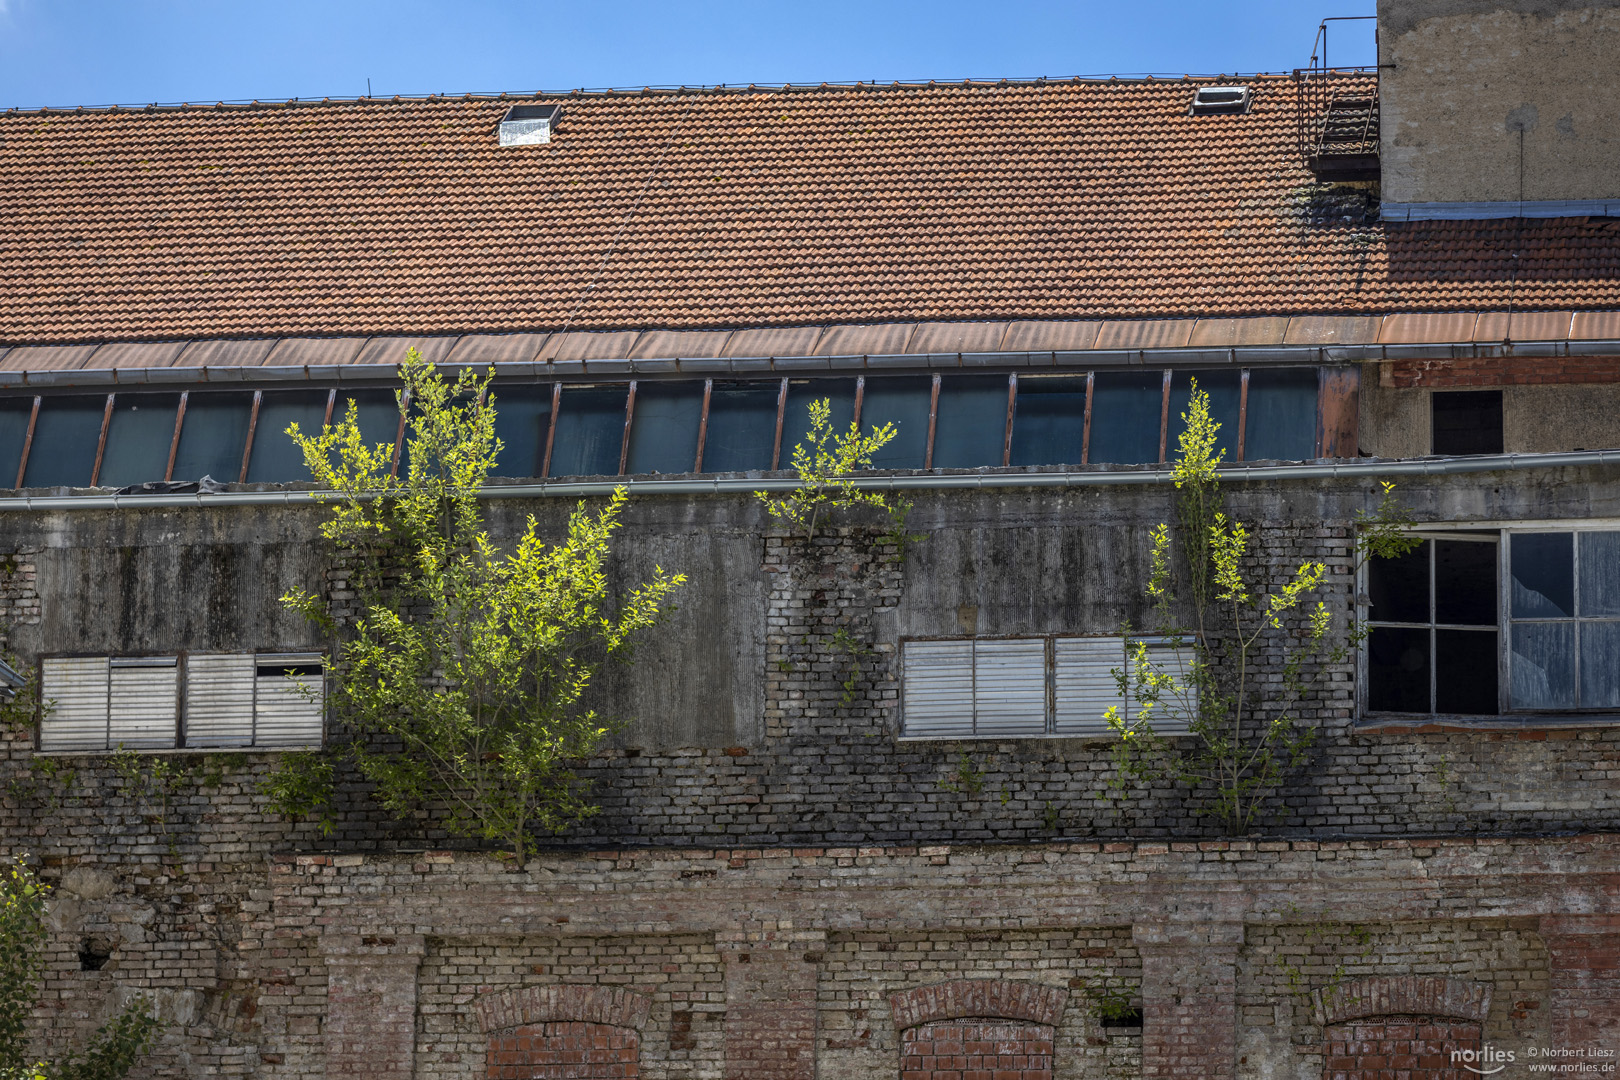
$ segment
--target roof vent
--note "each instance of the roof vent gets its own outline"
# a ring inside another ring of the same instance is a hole
[[[1197,89],[1190,110],[1190,115],[1244,114],[1248,112],[1251,102],[1250,88],[1241,86],[1214,86]]]
[[[551,130],[562,108],[558,105],[539,106],[514,106],[508,110],[499,125],[499,145],[503,147],[546,144],[550,141]]]

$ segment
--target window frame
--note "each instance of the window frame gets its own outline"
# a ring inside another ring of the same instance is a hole
[[[1356,648],[1355,721],[1357,727],[1422,724],[1462,725],[1469,727],[1541,728],[1620,725],[1620,707],[1550,709],[1514,708],[1512,700],[1512,628],[1516,622],[1556,623],[1615,622],[1620,619],[1573,616],[1567,618],[1514,620],[1512,613],[1511,551],[1513,535],[1558,533],[1575,537],[1584,532],[1620,532],[1620,518],[1595,518],[1423,523],[1409,528],[1406,534],[1426,540],[1458,541],[1462,534],[1496,533],[1496,552],[1498,714],[1420,713],[1371,710],[1368,636]],[[1371,619],[1370,559],[1361,561],[1355,576],[1355,609],[1358,625],[1367,626],[1419,627],[1425,624],[1376,621]],[[1433,624],[1435,578],[1431,553],[1429,585],[1431,622],[1428,627],[1450,628],[1452,624]],[[1571,539],[1576,555],[1572,565],[1579,589],[1579,540]],[[1435,701],[1433,643],[1431,638],[1431,702]],[[1579,655],[1575,667],[1578,693]],[[1484,627],[1461,627],[1479,632]]]

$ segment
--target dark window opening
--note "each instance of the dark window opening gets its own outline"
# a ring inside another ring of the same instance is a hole
[[[1313,459],[1317,452],[1317,422],[1319,391],[1319,374],[1314,368],[1257,369],[1250,372],[1245,418],[1245,440],[1244,459],[1248,461],[1271,460],[1296,461]]]
[[[1372,560],[1368,565],[1369,622],[1371,626],[1367,649],[1368,707],[1374,711],[1491,716],[1499,712],[1498,550],[1493,536],[1474,539],[1426,539],[1414,551],[1397,558]]]
[[[116,397],[107,427],[106,440],[98,486],[121,487],[165,479],[176,429],[176,417],[180,398],[178,394],[143,393],[127,394],[120,393]]]
[[[1432,394],[1432,453],[1439,455],[1499,454],[1503,452],[1503,402],[1501,390],[1438,392]]]
[[[794,447],[807,442],[810,428],[810,403],[828,398],[830,406],[831,431],[840,434],[847,433],[854,418],[856,379],[825,378],[806,380],[794,380],[790,383],[783,418],[780,464],[781,469],[790,469]],[[833,441],[829,438],[827,446],[831,446]]]
[[[1143,1010],[1139,1008],[1135,1008],[1115,1012],[1111,1012],[1103,1017],[1100,1025],[1105,1028],[1141,1028],[1143,1024]]]
[[[1161,420],[1163,411],[1163,373],[1158,371],[1136,372],[1100,372],[1096,374],[1093,392],[1089,457],[1090,463],[1135,464],[1151,463],[1159,461]]]
[[[189,393],[171,478],[177,481],[195,481],[207,476],[220,483],[234,483],[240,479],[243,456],[252,417],[252,394],[244,392]]]
[[[567,387],[561,393],[549,475],[554,477],[573,476],[616,475],[619,471],[624,439],[628,393],[628,386],[611,387]]]
[[[72,395],[42,398],[24,478],[24,487],[84,487],[91,483],[98,451],[107,399],[105,395]]]
[[[704,472],[737,472],[769,470],[772,466],[775,444],[780,382],[715,383],[711,389],[708,422],[705,434],[702,468]]]
[[[991,375],[987,376],[968,375],[964,376],[945,376],[941,382],[936,412],[935,440],[932,462],[933,468],[975,468],[989,466],[1000,466],[1003,462],[1009,399],[1009,384],[1006,376]]]
[[[102,971],[111,959],[113,945],[105,939],[97,937],[87,937],[82,940],[79,951],[80,971]]]
[[[1042,466],[1080,463],[1083,459],[1087,381],[1086,377],[1058,376],[1019,376],[1011,442],[1010,464],[1016,466]]]
[[[704,398],[703,382],[638,382],[630,432],[626,472],[632,474],[673,473],[689,473],[694,471]]]
[[[521,385],[492,387],[491,396],[495,412],[495,434],[502,444],[493,472],[495,476],[514,478],[529,478],[542,476],[547,438],[551,424],[552,385],[547,384],[525,386]]]
[[[297,422],[301,436],[319,435],[324,426],[330,397],[328,390],[293,390],[263,393],[253,437],[247,480],[251,483],[279,483],[311,480],[312,476],[304,462],[302,452],[287,433],[288,426]]]
[[[864,388],[861,421],[862,431],[867,434],[887,423],[894,425],[894,438],[873,456],[872,467],[879,469],[923,469],[926,464],[930,408],[932,396],[932,378],[928,376],[867,377]]]
[[[1216,448],[1224,452],[1226,462],[1236,461],[1241,402],[1241,373],[1237,371],[1203,371],[1199,372],[1178,372],[1173,376],[1168,417],[1167,458],[1174,459],[1179,452],[1179,437],[1186,428],[1185,416],[1191,401],[1191,384],[1195,378],[1199,389],[1208,394],[1211,419],[1218,423]]]

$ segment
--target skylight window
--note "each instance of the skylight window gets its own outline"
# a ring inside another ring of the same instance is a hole
[[[557,105],[539,106],[514,106],[508,110],[499,125],[499,145],[503,147],[546,144],[550,141],[551,131],[562,108]]]
[[[1196,91],[1190,110],[1191,116],[1248,113],[1251,103],[1251,95],[1248,87],[1236,86],[1203,87]]]

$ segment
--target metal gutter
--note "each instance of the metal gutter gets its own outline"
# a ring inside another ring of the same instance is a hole
[[[1576,217],[1620,217],[1620,199],[1597,199],[1593,200],[1519,200],[1383,203],[1380,207],[1381,220],[1408,222],[1433,221],[1524,219],[1546,219]]]
[[[1403,460],[1348,460],[1331,463],[1236,465],[1219,469],[1221,479],[1232,484],[1364,477],[1468,475],[1473,473],[1595,466],[1620,466],[1620,450],[1491,455]],[[1078,469],[1038,472],[996,472],[938,475],[914,473],[856,478],[855,486],[870,490],[929,490],[1058,488],[1163,484],[1171,481],[1171,468],[1102,470]],[[601,496],[623,487],[633,495],[718,495],[789,491],[798,485],[788,476],[756,479],[732,477],[670,479],[642,478],[490,485],[479,494],[485,499]],[[315,490],[291,490],[172,495],[69,495],[0,497],[0,511],[49,511],[298,505],[324,501]]]

